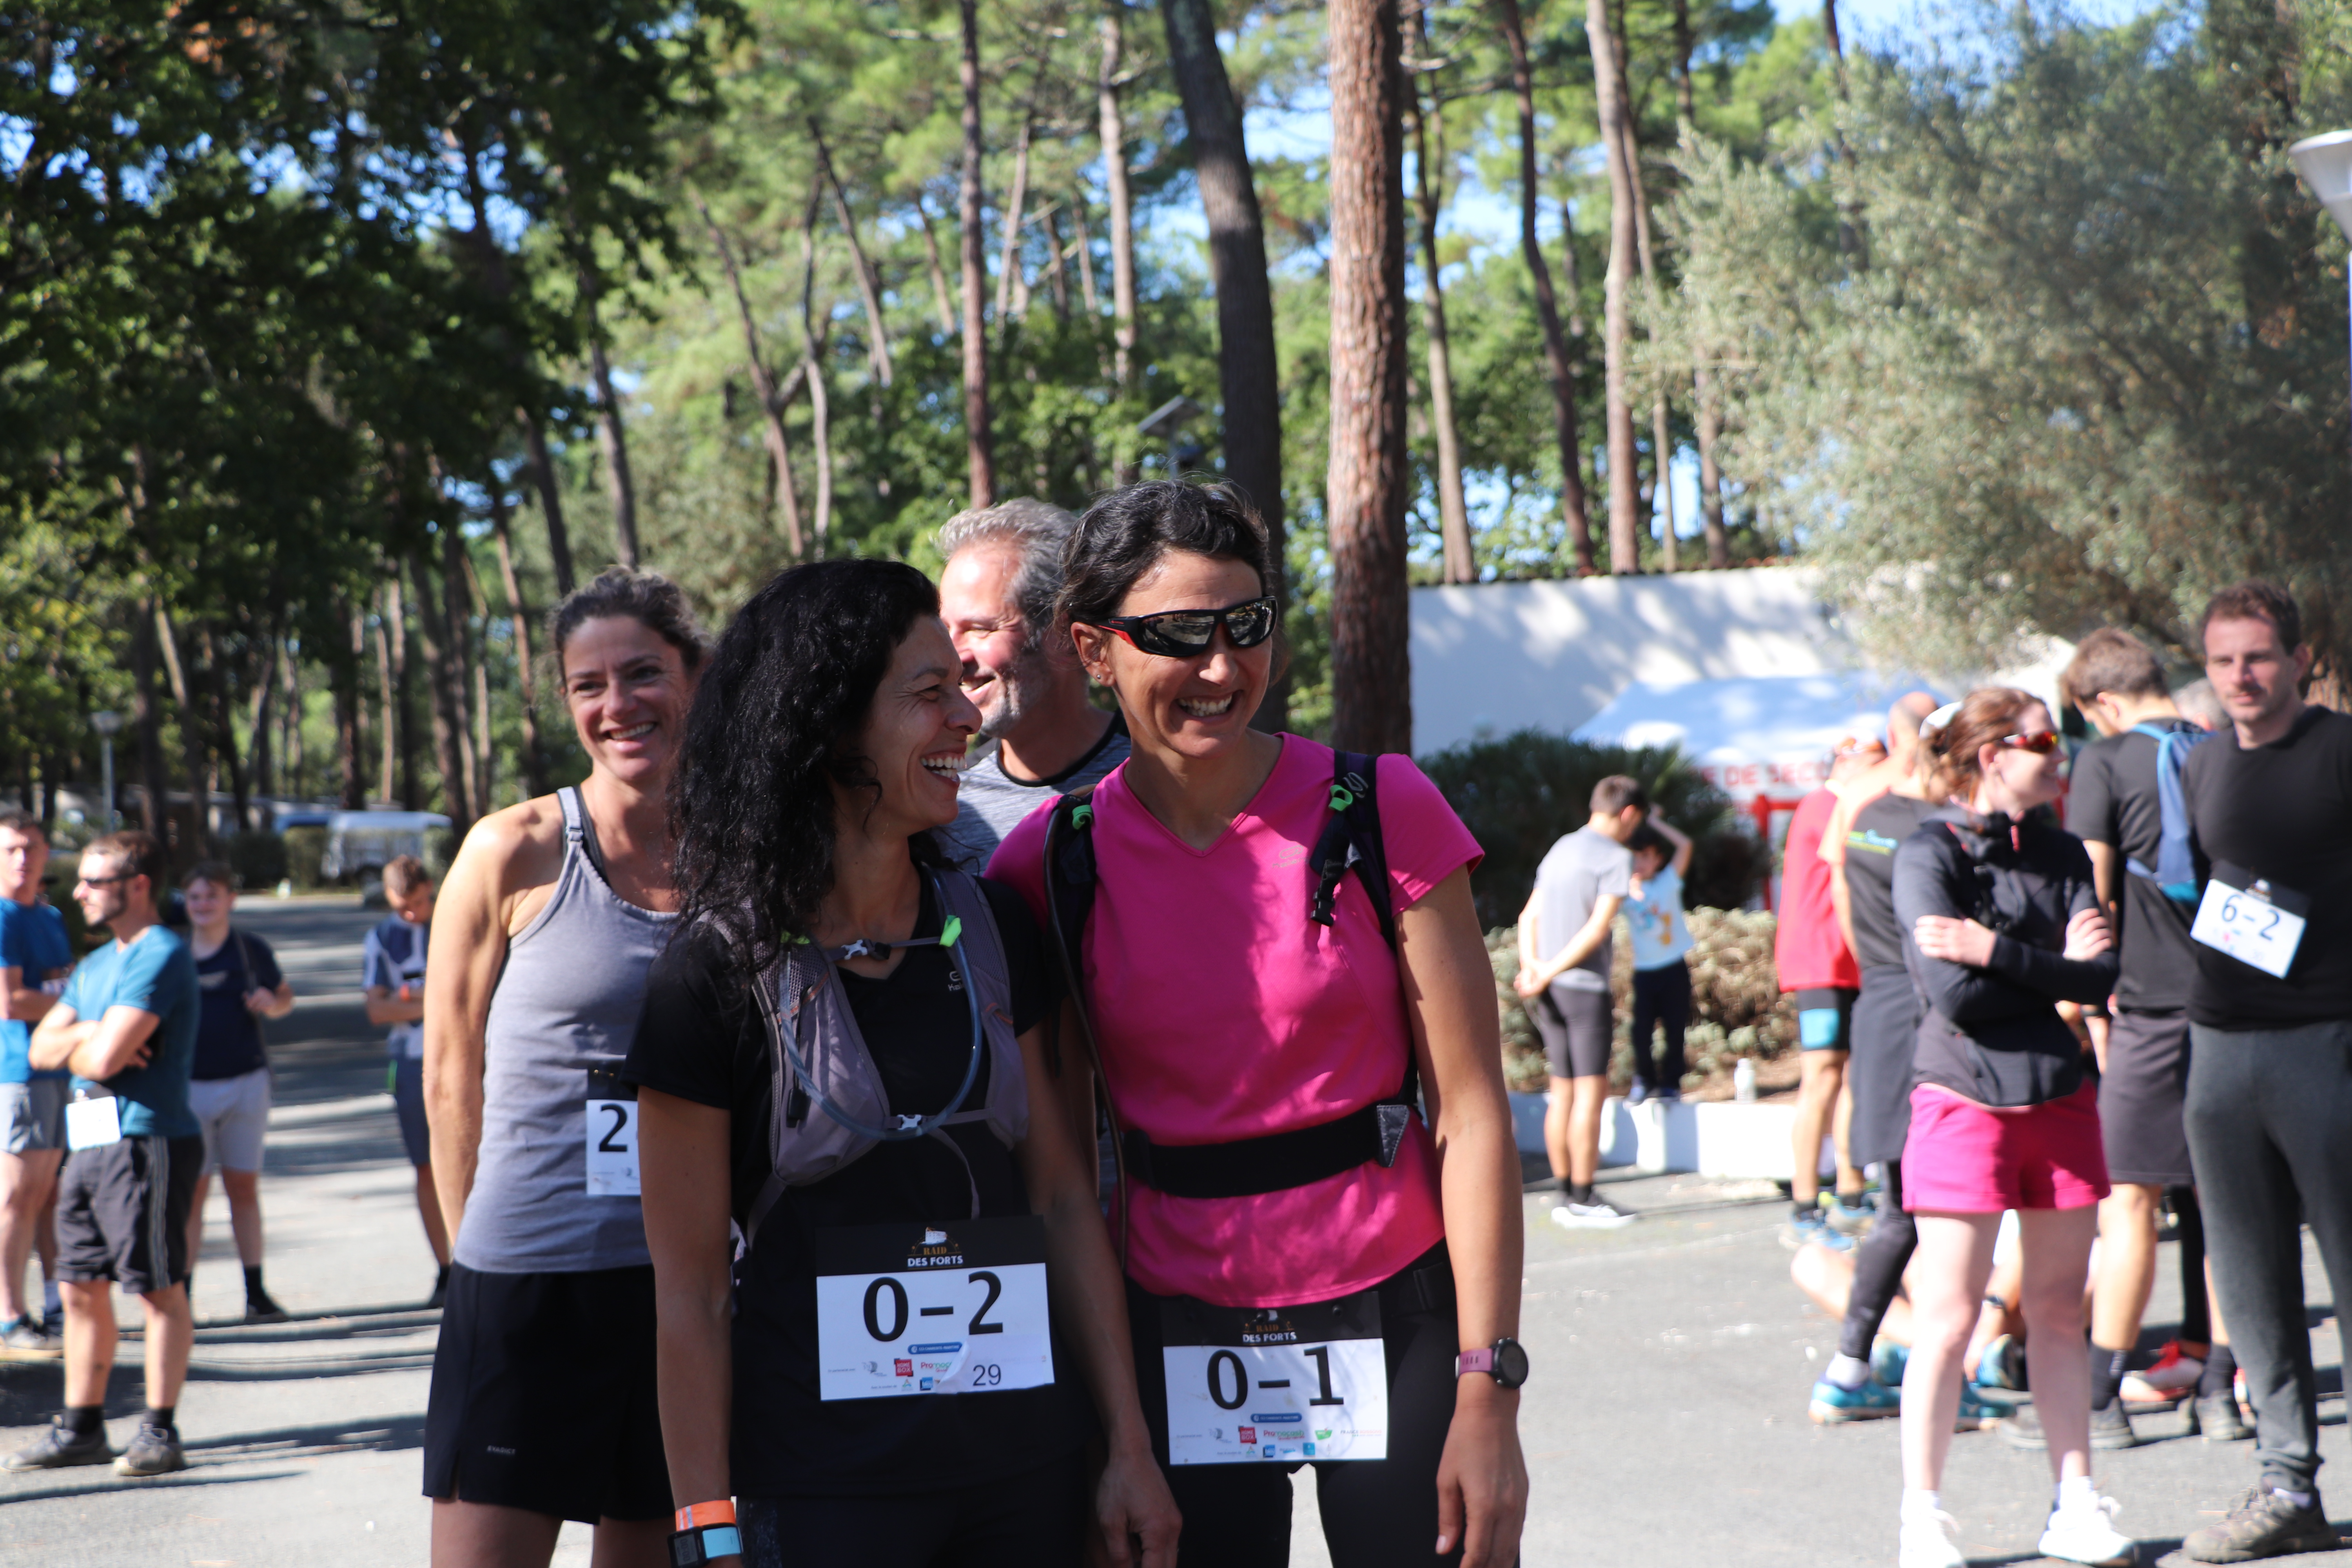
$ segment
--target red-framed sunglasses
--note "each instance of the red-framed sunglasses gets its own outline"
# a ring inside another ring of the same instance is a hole
[[[1235,648],[1251,648],[1271,637],[1278,621],[1276,597],[1265,595],[1214,610],[1181,610],[1138,616],[1107,617],[1094,624],[1120,636],[1139,650],[1155,656],[1180,658],[1197,658],[1209,650],[1221,624]]]
[[[2044,730],[2030,733],[2012,734],[2001,738],[1999,744],[2004,747],[2021,750],[2039,754],[2047,754],[2056,750],[2061,742],[2061,736],[2054,731]]]

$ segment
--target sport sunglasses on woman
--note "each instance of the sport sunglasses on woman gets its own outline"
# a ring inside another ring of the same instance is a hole
[[[1222,624],[1235,648],[1249,649],[1266,640],[1276,627],[1276,600],[1270,595],[1214,610],[1181,610],[1135,616],[1106,617],[1093,624],[1119,635],[1142,652],[1160,657],[1189,659],[1209,651],[1217,627]]]
[[[2005,748],[2022,750],[2038,754],[2046,754],[2056,749],[2061,742],[2061,737],[2054,731],[2044,730],[2030,733],[2011,734],[2001,738],[1999,744]]]

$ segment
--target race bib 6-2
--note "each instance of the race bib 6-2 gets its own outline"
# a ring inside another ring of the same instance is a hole
[[[1047,1385],[1054,1383],[1043,1220],[1025,1216],[955,1222],[943,1227],[917,1224],[822,1229],[816,1237],[820,1397],[824,1401],[992,1392]]]
[[[1223,1309],[1181,1297],[1162,1302],[1161,1320],[1171,1465],[1384,1459],[1388,1421],[1387,1373],[1377,1292],[1369,1289],[1333,1302],[1275,1309]]]
[[[2287,975],[2307,925],[2308,899],[2226,864],[2215,864],[2193,921],[2192,939],[2283,980]]]

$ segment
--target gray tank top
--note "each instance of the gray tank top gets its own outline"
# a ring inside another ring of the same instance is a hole
[[[648,967],[668,939],[676,915],[642,909],[617,897],[590,858],[590,826],[577,790],[558,791],[565,826],[565,854],[552,897],[522,932],[514,937],[490,1003],[486,1029],[483,1125],[476,1177],[455,1249],[456,1260],[480,1273],[576,1272],[649,1264],[639,1199],[589,1195],[586,1189],[586,1110],[592,1068],[615,1072],[629,1050],[641,1016]]]

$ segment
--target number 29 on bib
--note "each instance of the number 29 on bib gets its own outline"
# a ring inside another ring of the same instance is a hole
[[[1388,1423],[1387,1371],[1376,1291],[1367,1290],[1334,1302],[1276,1309],[1228,1309],[1183,1299],[1167,1300],[1160,1308],[1171,1465],[1384,1459]]]

